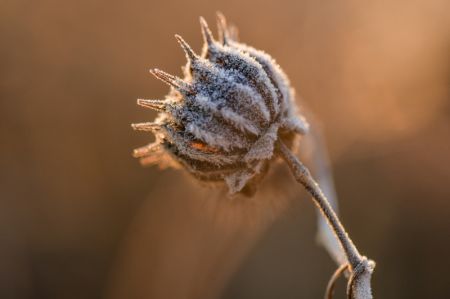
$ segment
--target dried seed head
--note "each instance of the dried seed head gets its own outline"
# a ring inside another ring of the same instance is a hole
[[[236,29],[227,25],[224,16],[218,13],[219,42],[215,40],[205,20],[200,18],[201,28],[205,44],[201,55],[197,55],[181,36],[175,36],[186,55],[188,62],[184,69],[184,79],[179,78],[157,69],[149,71],[156,77],[170,86],[171,90],[164,100],[138,100],[138,105],[158,111],[160,116],[152,123],[133,124],[135,130],[151,131],[156,137],[156,142],[135,150],[134,156],[141,159],[142,164],[153,164],[157,161],[170,161],[181,166],[198,179],[209,182],[223,182],[227,184],[231,194],[239,192],[249,195],[254,194],[256,183],[266,174],[270,161],[274,155],[274,143],[279,137],[289,144],[296,134],[305,134],[308,129],[308,125],[304,118],[296,112],[294,93],[286,76],[277,64],[268,54],[238,42]]]

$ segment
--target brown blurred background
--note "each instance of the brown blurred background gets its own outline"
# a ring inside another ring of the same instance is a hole
[[[152,140],[151,135],[133,132],[129,123],[150,120],[156,115],[135,106],[137,97],[157,98],[167,93],[167,87],[148,75],[148,68],[158,67],[178,75],[185,58],[172,35],[179,32],[197,51],[202,46],[198,18],[202,14],[214,29],[214,11],[220,10],[239,27],[241,40],[271,54],[286,71],[302,100],[322,123],[330,152],[343,221],[359,248],[378,263],[373,282],[376,298],[450,298],[450,237],[450,4],[449,0],[409,1],[314,1],[310,0],[248,1],[158,1],[150,0],[110,1],[2,0],[0,7],[0,298],[212,298],[221,294],[221,298],[321,298],[328,278],[336,267],[324,250],[315,244],[315,211],[301,188],[282,172],[292,191],[271,194],[288,210],[279,213],[276,200],[265,206],[258,203],[261,193],[250,203],[233,204],[231,213],[220,215],[222,202],[207,203],[212,191],[200,188],[177,171],[142,168],[130,155],[132,149]],[[341,281],[336,298],[344,298],[344,285]]]

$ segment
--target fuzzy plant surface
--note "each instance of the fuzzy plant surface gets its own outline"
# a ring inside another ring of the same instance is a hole
[[[156,138],[156,142],[134,150],[134,156],[140,158],[143,164],[165,161],[172,165],[180,165],[195,177],[203,181],[226,183],[231,194],[239,192],[248,195],[253,195],[257,184],[267,172],[270,160],[274,157],[274,144],[279,139],[284,140],[287,144],[291,144],[295,134],[306,134],[308,125],[304,118],[296,111],[294,92],[287,77],[278,65],[268,54],[238,42],[235,34],[228,30],[224,18],[219,16],[219,41],[215,40],[205,20],[201,18],[201,27],[204,40],[203,52],[198,56],[187,43],[179,35],[175,36],[187,56],[187,64],[184,68],[184,77],[180,78],[155,69],[150,72],[171,87],[169,94],[163,100],[143,99],[138,100],[139,105],[159,111],[159,115],[154,122],[134,124],[134,129],[154,132]]]
[[[155,164],[184,168],[197,179],[211,183],[226,184],[230,194],[241,193],[251,197],[256,191],[258,185],[267,172],[271,161],[279,157],[288,165],[294,177],[311,195],[322,216],[327,222],[335,239],[328,241],[331,255],[345,257],[337,260],[340,266],[331,279],[324,298],[330,299],[333,294],[334,283],[341,274],[346,273],[348,277],[347,296],[354,299],[372,299],[371,278],[375,263],[359,253],[320,187],[312,176],[309,170],[291,151],[297,137],[308,133],[309,125],[297,109],[294,92],[287,77],[278,65],[268,54],[238,42],[235,28],[227,25],[224,17],[218,13],[219,40],[215,40],[205,20],[201,17],[200,21],[204,42],[203,50],[200,55],[196,54],[188,44],[177,34],[176,38],[187,56],[187,63],[183,69],[184,76],[181,78],[156,69],[149,71],[156,77],[170,86],[170,90],[164,99],[139,99],[137,104],[160,112],[155,121],[133,124],[133,129],[152,132],[156,136],[156,141],[135,150],[133,155],[145,165]],[[331,244],[337,241],[341,248],[337,248]]]

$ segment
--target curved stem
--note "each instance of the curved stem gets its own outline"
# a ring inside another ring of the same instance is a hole
[[[328,221],[339,241],[346,255],[348,261],[352,268],[356,267],[363,260],[357,249],[348,235],[336,214],[318,185],[312,177],[307,167],[301,163],[281,141],[278,141],[278,147],[280,154],[291,170],[296,180],[304,186],[307,191],[311,194],[315,203]]]
[[[307,167],[300,162],[297,158],[286,146],[281,140],[277,140],[277,149],[283,160],[287,163],[297,182],[301,183],[304,187],[312,196],[315,203],[327,220],[343,249],[349,264],[349,267],[352,273],[349,285],[348,295],[353,298],[358,299],[372,298],[370,284],[370,279],[374,266],[374,262],[361,255],[347,233],[333,209],[317,183],[313,178]]]
[[[334,291],[334,287],[337,280],[348,267],[348,264],[343,264],[336,270],[330,279],[327,286],[324,299],[332,299]]]

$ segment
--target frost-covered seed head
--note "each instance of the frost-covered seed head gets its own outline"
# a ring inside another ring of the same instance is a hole
[[[239,192],[250,195],[255,192],[257,183],[267,172],[270,160],[274,157],[274,144],[279,137],[289,145],[296,134],[305,134],[308,129],[308,123],[296,112],[294,93],[286,76],[278,65],[268,54],[238,42],[236,29],[227,25],[224,17],[218,13],[219,41],[215,40],[205,20],[200,17],[200,23],[204,41],[202,55],[197,55],[179,35],[175,36],[186,55],[188,61],[184,69],[184,78],[180,78],[156,69],[149,71],[156,77],[171,87],[169,94],[162,100],[138,100],[138,105],[158,111],[159,115],[154,122],[133,124],[133,129],[153,132],[157,138],[155,142],[134,151],[134,156],[141,159],[142,165],[161,164],[183,167],[195,177],[203,181],[226,183],[231,194]]]

